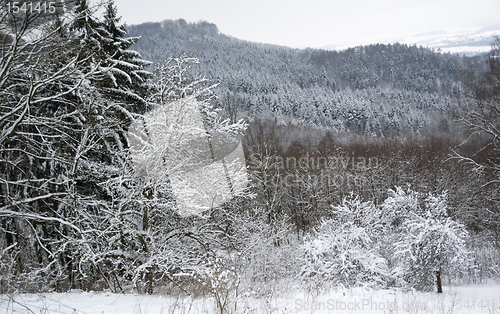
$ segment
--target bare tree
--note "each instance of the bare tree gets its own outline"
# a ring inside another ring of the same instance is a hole
[[[471,93],[468,102],[464,107],[460,119],[469,130],[469,143],[474,142],[479,149],[470,156],[466,156],[455,153],[457,158],[471,166],[472,170],[479,174],[484,182],[482,188],[481,195],[485,195],[482,206],[484,207],[482,221],[497,234],[500,229],[500,213],[498,210],[500,202],[500,126],[500,37],[496,36],[489,54],[487,60],[489,68],[487,72],[475,82],[469,83]]]

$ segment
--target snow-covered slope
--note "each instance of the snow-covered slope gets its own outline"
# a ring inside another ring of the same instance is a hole
[[[485,27],[472,29],[458,29],[446,31],[442,30],[417,34],[406,36],[387,38],[376,41],[382,43],[396,43],[396,42],[426,47],[446,52],[455,53],[466,55],[476,55],[487,52],[491,49],[491,44],[495,35],[500,35],[500,25],[494,25]],[[330,50],[341,50],[362,44],[369,44],[373,43],[356,43],[345,43],[321,47],[319,48]]]

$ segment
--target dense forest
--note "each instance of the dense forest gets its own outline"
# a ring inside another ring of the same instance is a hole
[[[18,22],[2,9],[0,23],[0,251],[0,293],[82,290],[110,290],[114,292],[164,293],[211,297],[221,314],[235,309],[240,295],[269,296],[294,286],[311,293],[342,287],[400,288],[442,292],[442,283],[458,282],[477,283],[500,278],[500,58],[500,40],[497,36],[488,56],[464,57],[401,44],[361,46],[343,51],[303,50],[247,42],[220,34],[215,25],[204,22],[189,24],[181,20],[124,27],[113,1],[94,7],[81,0],[73,9],[42,24],[29,19]],[[225,170],[221,185],[231,185],[225,202],[189,215],[179,214],[180,201],[205,193],[182,180],[194,171],[210,175],[210,166],[217,163]],[[175,142],[164,136],[157,147],[150,138],[156,130],[145,125],[153,112],[157,123],[174,118],[185,104],[195,104],[185,119],[196,119],[203,127],[175,124],[168,135],[180,137]],[[243,144],[245,168],[230,176],[231,164],[217,155],[219,139],[239,139]],[[134,147],[133,128],[144,124],[144,137],[155,152],[154,159],[136,159],[145,152]],[[188,140],[199,134],[210,140],[211,160],[201,158],[199,144]],[[236,191],[233,184],[236,177],[245,179],[245,188]],[[96,17],[99,10],[106,12],[102,18]]]
[[[129,27],[130,35],[142,37],[134,46],[145,58],[154,62],[162,61],[167,57],[185,55],[198,58],[201,62],[196,68],[197,74],[221,84],[215,91],[229,115],[233,116],[238,112],[241,116],[264,117],[276,120],[280,124],[305,124],[372,136],[394,136],[416,134],[454,133],[450,126],[455,119],[464,92],[468,90],[467,81],[471,81],[487,69],[483,57],[464,57],[436,52],[426,48],[401,44],[384,45],[380,44],[337,51],[309,49],[300,50],[277,46],[253,43],[229,37],[219,33],[215,25],[204,22],[189,24],[182,20],[173,21],[168,20],[160,23],[148,23]]]

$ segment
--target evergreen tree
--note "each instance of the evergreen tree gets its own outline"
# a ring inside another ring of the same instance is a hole
[[[100,21],[93,16],[93,10],[89,6],[86,0],[80,0],[75,10],[76,18],[71,28],[77,32],[78,39],[87,46],[88,53],[93,55],[92,62],[102,70],[103,75],[94,83],[105,97],[112,99],[115,103],[132,112],[145,112],[147,108],[147,103],[144,98],[148,88],[146,81],[152,74],[144,69],[152,63],[143,59],[138,52],[128,49],[138,41],[139,37],[125,37],[127,33],[124,25],[118,24],[121,18],[117,16],[117,10],[113,0],[107,3],[105,9],[104,20]]]
[[[109,77],[105,84],[109,85],[103,89],[105,94],[116,101],[123,103],[126,109],[136,112],[144,112],[147,108],[147,104],[144,98],[148,89],[147,79],[151,78],[152,74],[144,69],[152,63],[142,59],[140,53],[128,49],[134,44],[138,42],[139,37],[125,37],[127,33],[124,25],[119,24],[121,17],[118,17],[116,7],[113,1],[109,1],[106,6],[106,10],[104,17],[103,26],[110,40],[105,42],[103,49],[110,58],[102,65],[110,67]]]

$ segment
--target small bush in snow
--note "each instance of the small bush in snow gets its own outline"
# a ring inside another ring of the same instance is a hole
[[[319,285],[327,284],[348,287],[367,285],[381,285],[385,282],[388,272],[386,261],[378,252],[376,238],[379,233],[378,224],[373,221],[376,217],[374,205],[370,202],[362,203],[357,197],[344,199],[341,205],[333,207],[335,217],[323,222],[316,234],[304,243],[302,247],[304,262],[300,276],[310,284]]]

